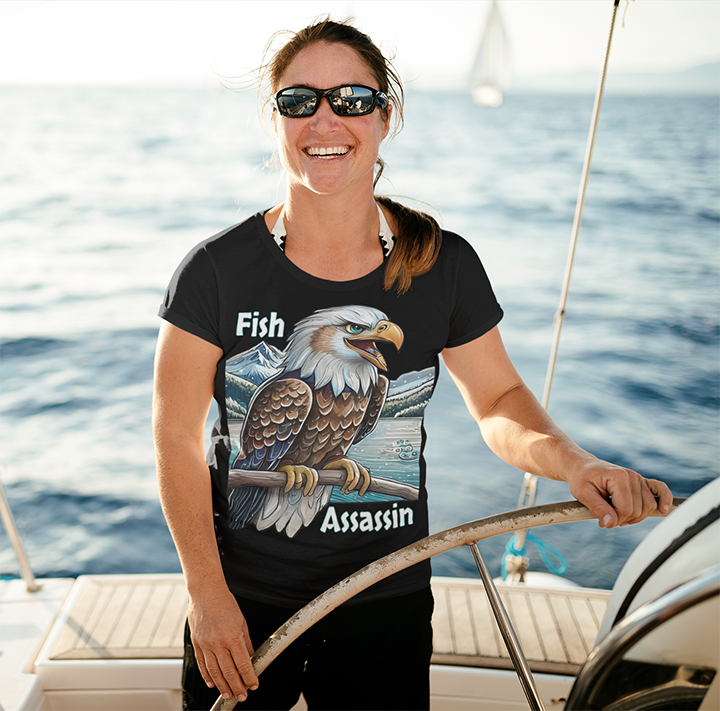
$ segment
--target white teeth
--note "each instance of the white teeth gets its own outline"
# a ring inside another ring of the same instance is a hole
[[[309,155],[316,156],[343,155],[349,152],[349,148],[345,146],[343,147],[311,147],[307,148],[307,152]]]

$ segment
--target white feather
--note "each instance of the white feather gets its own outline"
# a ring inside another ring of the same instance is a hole
[[[288,340],[283,359],[283,373],[299,370],[303,378],[314,377],[314,388],[319,389],[330,383],[336,397],[347,387],[356,392],[365,394],[371,386],[377,385],[378,379],[378,370],[375,366],[345,344],[344,339],[348,333],[344,328],[349,324],[356,324],[372,330],[379,321],[388,319],[384,313],[374,308],[361,306],[346,306],[320,310],[298,322]],[[319,329],[327,326],[333,327],[335,331],[332,337],[332,348],[328,350],[316,350],[313,346],[313,337]]]

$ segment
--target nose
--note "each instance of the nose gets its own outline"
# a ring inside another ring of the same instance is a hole
[[[325,96],[320,99],[319,105],[315,113],[312,117],[313,123],[319,125],[330,124],[334,124],[339,117],[332,110],[330,103],[330,96]]]

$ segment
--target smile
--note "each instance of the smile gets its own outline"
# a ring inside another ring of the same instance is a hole
[[[341,147],[310,147],[305,149],[305,152],[310,156],[324,159],[341,157],[350,152],[350,148],[346,145]]]

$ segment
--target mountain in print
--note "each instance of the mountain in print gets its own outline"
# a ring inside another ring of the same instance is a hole
[[[253,348],[227,360],[226,365],[226,372],[238,377],[249,381],[257,386],[274,375],[279,371],[283,352],[271,345],[262,342]]]

